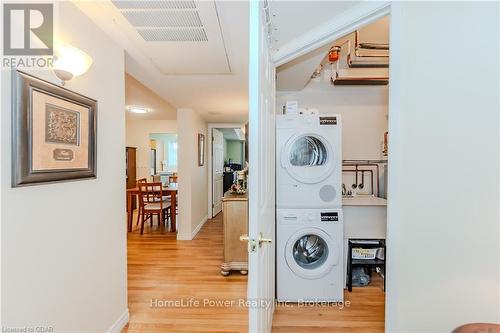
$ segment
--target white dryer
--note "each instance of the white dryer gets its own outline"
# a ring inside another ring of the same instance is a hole
[[[341,209],[277,209],[277,301],[343,301],[344,278],[343,251],[343,218]]]
[[[276,201],[277,208],[332,208],[341,207],[341,170],[342,158],[341,150],[342,144],[341,121],[340,115],[285,115],[276,117],[276,182],[277,186]]]

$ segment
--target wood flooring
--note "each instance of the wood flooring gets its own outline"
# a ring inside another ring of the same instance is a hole
[[[208,221],[193,241],[178,241],[173,233],[169,233],[155,225],[151,229],[147,223],[143,236],[136,229],[128,235],[128,298],[130,314],[130,320],[123,332],[171,333],[178,332],[247,332],[247,309],[239,305],[240,300],[245,300],[247,277],[235,272],[224,278],[220,273],[220,265],[222,261],[222,219],[220,213],[217,217]],[[293,333],[304,332],[332,332],[367,333],[384,331],[384,296],[378,280],[374,287],[354,288],[352,293],[346,292],[346,300],[351,302],[350,306],[342,309],[331,307],[277,307],[274,317],[273,332]]]

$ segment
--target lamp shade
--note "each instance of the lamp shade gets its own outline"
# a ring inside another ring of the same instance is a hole
[[[89,69],[92,64],[92,59],[89,55],[75,47],[65,44],[60,43],[55,45],[54,52],[54,56],[52,64],[53,70],[57,77],[63,81],[67,81],[72,78],[83,74]]]

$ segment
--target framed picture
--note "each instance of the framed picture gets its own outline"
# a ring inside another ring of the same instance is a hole
[[[198,164],[199,166],[203,166],[204,165],[205,153],[205,138],[203,134],[198,134]]]
[[[53,84],[20,71],[12,70],[12,77],[13,96],[12,103],[12,187],[60,181],[66,181],[96,177],[96,163],[97,101]]]

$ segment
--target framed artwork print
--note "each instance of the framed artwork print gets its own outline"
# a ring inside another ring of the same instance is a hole
[[[13,187],[60,181],[66,181],[96,177],[96,155],[97,101],[53,84],[20,71],[13,70],[12,75],[12,159],[13,163],[12,182]]]
[[[204,165],[205,153],[205,138],[203,134],[198,134],[198,164],[199,166],[203,166]]]

